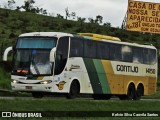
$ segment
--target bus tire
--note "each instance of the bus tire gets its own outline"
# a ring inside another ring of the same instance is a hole
[[[135,95],[135,88],[134,84],[130,84],[128,87],[127,96],[127,100],[133,100],[133,99]]]
[[[132,83],[130,84],[129,84],[127,92],[127,95],[120,95],[118,96],[120,100],[133,100],[135,96],[135,87],[133,83]]]
[[[43,98],[44,94],[40,92],[32,92],[32,96],[35,98]]]
[[[68,99],[73,99],[77,97],[79,95],[80,91],[80,85],[78,81],[76,80],[75,80],[71,83],[70,90],[70,91],[68,95],[67,96]]]
[[[141,98],[142,95],[143,97],[144,93],[144,88],[142,84],[139,84],[136,91],[135,92],[134,100],[140,100]]]

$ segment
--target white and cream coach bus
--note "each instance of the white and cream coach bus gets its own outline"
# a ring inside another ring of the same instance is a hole
[[[156,92],[157,74],[157,51],[155,47],[151,45],[142,45],[131,43],[121,42],[119,38],[89,33],[80,33],[77,35],[65,33],[55,32],[35,32],[31,33],[26,33],[19,36],[16,43],[15,47],[10,47],[5,50],[3,58],[7,62],[7,55],[10,50],[14,50],[13,61],[13,67],[11,75],[12,82],[11,83],[12,90],[17,91],[31,92],[34,97],[42,97],[47,93],[65,93],[68,98],[74,98],[81,94],[91,94],[96,99],[109,99],[113,95],[117,95],[121,99],[136,100],[141,98],[141,96],[154,94]]]

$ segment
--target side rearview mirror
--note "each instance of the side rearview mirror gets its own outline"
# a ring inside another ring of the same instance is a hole
[[[50,62],[54,62],[55,60],[55,58],[56,48],[53,48],[50,53],[50,59],[49,57],[50,61]]]
[[[13,47],[7,47],[9,48],[5,49],[3,56],[3,61],[7,61],[7,57],[9,52],[13,50]]]

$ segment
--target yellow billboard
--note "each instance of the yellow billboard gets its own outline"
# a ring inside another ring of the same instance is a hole
[[[127,19],[127,24],[126,29],[130,31],[135,31],[151,33],[155,33],[160,34],[160,3],[155,3],[145,2],[129,0],[128,4]]]

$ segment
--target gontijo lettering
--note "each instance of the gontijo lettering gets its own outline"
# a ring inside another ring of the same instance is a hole
[[[133,68],[133,66],[121,65],[117,65],[116,69],[118,70],[116,71],[129,72],[138,73],[138,67],[134,66]]]

